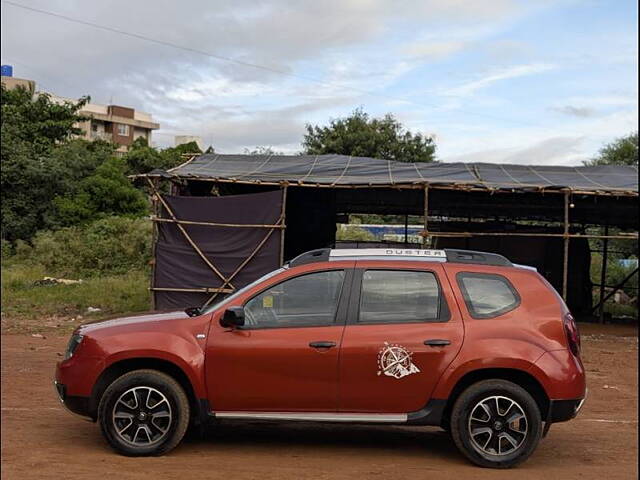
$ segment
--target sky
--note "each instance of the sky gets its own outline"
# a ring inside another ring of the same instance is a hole
[[[325,125],[360,108],[374,117],[392,113],[407,129],[434,137],[438,161],[574,165],[593,157],[604,144],[638,129],[638,50],[637,3],[633,0],[396,0],[223,1],[213,0],[104,0],[96,3],[76,0],[2,0],[1,62],[14,66],[14,76],[36,80],[39,89],[72,98],[89,95],[95,103],[126,105],[150,113],[162,127],[153,133],[154,145],[172,146],[176,135],[198,135],[219,153],[238,153],[261,146],[292,154],[300,151],[306,124]],[[85,22],[81,23],[17,7],[11,2]]]

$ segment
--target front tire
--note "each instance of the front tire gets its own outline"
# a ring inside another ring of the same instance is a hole
[[[116,379],[106,390],[101,399],[98,410],[98,419],[104,437],[117,452],[127,456],[155,456],[165,454],[177,446],[184,436],[189,424],[190,414],[189,401],[182,387],[170,376],[158,371],[145,369],[129,372]]]
[[[520,386],[504,380],[487,380],[471,385],[457,399],[453,407],[451,417],[451,435],[458,449],[472,462],[479,466],[493,468],[510,468],[526,460],[533,452],[540,441],[543,427],[539,407],[530,394]]]

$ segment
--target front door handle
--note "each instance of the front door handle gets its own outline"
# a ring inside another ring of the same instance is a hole
[[[309,346],[313,348],[331,348],[336,346],[336,343],[331,341],[314,341],[316,342],[311,342],[310,341]]]
[[[424,341],[424,345],[430,346],[433,347],[443,347],[449,345],[450,345],[451,341],[444,339],[430,339]]]

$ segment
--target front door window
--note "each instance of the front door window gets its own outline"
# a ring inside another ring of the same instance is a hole
[[[266,290],[254,297],[245,304],[245,325],[249,328],[273,328],[333,325],[336,320],[336,313],[344,277],[344,270],[335,270],[312,273],[292,278],[276,285]]]

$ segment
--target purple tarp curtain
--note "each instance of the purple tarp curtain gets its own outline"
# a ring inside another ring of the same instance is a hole
[[[162,196],[178,220],[234,224],[274,225],[278,223],[282,210],[282,190],[262,193],[217,197],[196,197]],[[155,256],[153,287],[170,288],[210,288],[221,287],[224,282],[202,259],[189,243],[175,223],[159,222]],[[269,232],[270,228],[260,228],[205,226],[182,224],[188,234],[210,262],[227,278],[246,260]],[[238,288],[279,267],[281,238],[280,229],[275,229],[262,247],[234,278],[231,283]],[[212,294],[206,293],[164,291],[154,291],[155,308],[161,310],[202,305]],[[160,217],[170,219],[170,215],[163,206]]]

